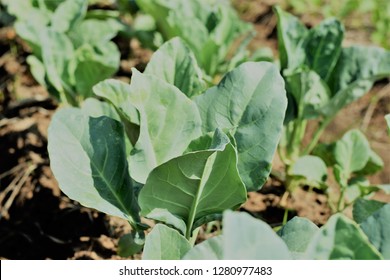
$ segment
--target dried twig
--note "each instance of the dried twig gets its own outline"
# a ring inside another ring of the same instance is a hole
[[[24,170],[19,172],[15,177],[10,184],[6,189],[1,195],[0,200],[0,219],[3,217],[8,217],[9,215],[8,211],[12,205],[13,202],[30,175],[36,168],[37,166],[35,165],[31,165]],[[8,192],[9,192],[12,190],[11,194],[5,202],[4,204],[2,203],[6,196]]]

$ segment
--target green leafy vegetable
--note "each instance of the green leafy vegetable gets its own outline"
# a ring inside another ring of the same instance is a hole
[[[214,1],[206,0],[196,1],[192,0],[188,1],[172,0],[167,1],[157,0],[137,0],[136,2],[144,12],[151,15],[155,20],[159,30],[166,41],[177,36],[183,39],[193,51],[200,65],[208,75],[213,76],[217,73],[228,71],[228,62],[227,57],[234,43],[243,37],[251,34],[252,28],[250,25],[241,21],[235,12],[230,6],[228,1]]]
[[[189,153],[171,160],[166,163],[159,166],[152,171],[139,195],[139,201],[142,211],[141,213],[146,216],[156,208],[166,209],[175,216],[181,218],[186,224],[186,232],[184,233],[188,239],[193,230],[205,221],[226,209],[237,207],[245,201],[246,197],[245,187],[240,179],[237,168],[237,155],[235,150],[227,136],[217,130],[214,137],[212,146],[206,150]]]
[[[238,159],[238,168],[241,176],[248,190],[257,190],[263,185],[271,170],[271,162],[280,136],[282,123],[286,106],[286,101],[283,81],[274,65],[266,62],[257,63],[249,62],[239,66],[234,70],[228,73],[218,85],[209,89],[203,94],[195,98],[201,115],[203,133],[211,132],[217,128],[230,130],[237,143]]]
[[[58,5],[51,5],[49,9],[41,4],[36,5],[34,1],[24,1],[26,11],[20,12],[20,7],[16,7],[13,2],[20,4],[20,1],[12,1],[8,8],[10,13],[14,14],[17,19],[15,26],[16,32],[31,46],[33,53],[27,60],[30,65],[32,74],[38,82],[48,88],[49,92],[61,101],[73,105],[79,105],[81,101],[93,95],[92,88],[96,83],[113,75],[119,67],[120,54],[116,45],[109,41],[123,28],[116,18],[104,18],[100,20],[87,18],[88,0],[66,0],[57,2]]]

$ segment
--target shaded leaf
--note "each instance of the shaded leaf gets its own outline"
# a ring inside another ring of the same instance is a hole
[[[49,127],[48,136],[49,141],[48,148],[52,170],[62,191],[72,199],[76,200],[86,207],[94,208],[105,213],[127,219],[136,229],[139,222],[138,206],[134,196],[132,182],[129,175],[126,157],[123,126],[118,122],[108,117],[93,118],[84,114],[80,109],[69,108],[60,110],[55,114]]]
[[[289,221],[278,231],[278,235],[282,238],[287,245],[294,259],[304,258],[304,254],[310,241],[314,235],[318,232],[319,228],[315,224],[309,220],[305,218],[295,217]]]
[[[383,255],[384,259],[390,260],[390,222],[389,224],[390,218],[390,203],[383,206],[376,211],[365,220],[361,224],[361,229],[365,232],[368,237],[370,241]]]
[[[180,260],[191,248],[190,243],[177,231],[166,226],[161,224],[157,224],[150,233],[146,237],[142,260]]]
[[[357,224],[340,214],[335,214],[328,221],[312,238],[308,246],[305,258],[309,259],[330,260],[340,260],[344,259],[355,260],[377,260],[382,259],[381,255],[373,245],[369,241],[367,237]]]

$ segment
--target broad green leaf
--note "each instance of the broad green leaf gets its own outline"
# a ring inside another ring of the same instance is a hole
[[[192,52],[184,43],[180,38],[174,38],[162,45],[153,55],[144,72],[144,73],[157,76],[168,83],[174,85],[178,88],[190,98],[201,93],[205,88],[205,83],[202,78],[202,73]]]
[[[331,166],[335,165],[334,152],[335,143],[318,143],[313,150],[311,154],[315,156],[320,157],[328,167]]]
[[[101,101],[95,98],[87,98],[82,104],[81,108],[84,113],[92,117],[96,118],[102,116],[106,116],[118,121],[120,121],[120,119],[113,106],[110,104],[106,102]]]
[[[162,35],[167,40],[177,36],[182,38],[193,51],[200,65],[205,72],[211,76],[215,74],[220,64],[223,64],[228,52],[238,38],[249,32],[252,29],[250,25],[241,21],[235,11],[229,5],[228,1],[217,1],[201,0],[197,1],[165,0],[137,0],[136,2],[144,12],[153,16]]]
[[[195,98],[201,115],[203,133],[211,132],[218,128],[225,130],[232,130],[232,134],[236,140],[239,159],[238,168],[241,176],[248,190],[257,190],[264,184],[271,170],[271,163],[281,132],[287,101],[285,96],[284,83],[277,68],[273,64],[266,62],[249,62],[241,65],[226,75],[218,85],[209,89],[203,94]]]
[[[310,69],[314,70],[320,76],[322,80],[327,81],[329,78],[336,64],[342,49],[341,45],[344,33],[344,27],[337,19],[328,19],[323,21],[315,27],[309,30],[306,40],[306,59]]]
[[[388,131],[389,136],[390,134],[390,114],[386,114],[388,115],[385,115],[385,119],[387,123]]]
[[[93,92],[98,96],[103,98],[114,106],[117,112],[120,117],[121,121],[125,128],[126,133],[132,145],[135,145],[139,137],[139,126],[140,122],[139,118],[139,114],[137,110],[131,103],[126,101],[129,95],[130,95],[131,89],[130,85],[120,81],[112,79],[109,79],[102,81],[93,87]]]
[[[304,254],[311,239],[318,231],[319,229],[314,223],[309,220],[305,218],[298,217],[294,217],[293,219],[289,221],[278,231],[278,235],[282,238],[287,245],[294,259],[304,258]]]
[[[45,67],[47,78],[55,89],[59,92],[65,94],[65,92],[70,95],[70,99],[71,98],[75,98],[74,93],[70,90],[70,86],[68,80],[68,63],[72,58],[74,54],[74,49],[72,44],[68,37],[62,33],[56,32],[50,29],[45,29],[41,31],[40,43],[42,47],[42,53],[43,63]],[[61,96],[62,101],[65,101],[69,96]]]
[[[138,213],[139,209],[133,193],[133,187],[128,171],[125,149],[124,133],[122,125],[117,121],[107,117],[92,118],[83,113],[80,109],[68,108],[58,111],[54,116],[48,130],[48,148],[52,170],[62,191],[72,199],[76,200],[84,206],[94,208],[105,213],[127,219],[136,229],[140,219]]]
[[[284,242],[273,230],[269,225],[262,221],[256,219],[245,213],[236,213],[231,211],[227,211],[224,213],[223,224],[223,253],[224,259],[239,259],[243,260],[247,259],[254,260],[271,260],[292,259],[287,246]]]
[[[184,235],[185,235],[187,229],[185,223],[181,218],[177,217],[169,212],[167,209],[155,208],[146,216],[150,219],[151,219],[162,222],[168,225],[172,226],[178,230]]]
[[[146,237],[142,260],[180,260],[191,248],[190,244],[177,230],[173,229],[161,224],[157,224],[150,233]]]
[[[150,174],[145,185],[142,189],[139,196],[139,201],[142,215],[148,216],[155,208],[167,209],[173,215],[182,219],[186,224],[187,229],[186,236],[189,237],[195,224],[200,220],[207,222],[207,218],[215,217],[214,214],[222,213],[224,210],[237,207],[246,200],[246,191],[237,170],[237,155],[227,136],[217,130],[215,134],[212,146],[207,150],[199,151],[190,153],[174,158],[163,164],[155,168]]]
[[[308,246],[306,253],[305,258],[309,259],[330,260],[377,260],[382,259],[381,255],[373,245],[369,241],[367,237],[357,224],[340,214],[335,214],[328,221],[312,238]]]
[[[284,73],[286,84],[287,92],[293,96],[297,107],[297,116],[299,120],[310,119],[315,118],[319,116],[318,110],[324,106],[329,100],[330,96],[330,92],[328,87],[325,83],[316,72],[312,71],[305,67],[289,73],[286,70]]]
[[[300,22],[298,18],[288,13],[283,11],[279,6],[275,6],[274,10],[277,16],[277,22],[278,44],[280,64],[282,69],[294,69],[302,65],[305,61],[306,54],[305,53],[305,39],[308,33],[307,28]]]
[[[385,205],[385,203],[379,201],[371,200],[364,199],[360,198],[353,205],[353,217],[355,221],[359,224],[363,222],[370,216]]]
[[[132,177],[137,181],[144,184],[151,170],[165,162],[180,155],[184,152],[191,141],[199,137],[201,133],[200,128],[201,122],[196,104],[189,99],[179,90],[175,87],[154,76],[139,73],[137,70],[133,69],[132,81],[130,87],[130,93],[127,97],[127,101],[138,110],[140,118],[140,131],[139,138],[130,156],[130,168],[132,172]]]
[[[342,168],[344,173],[348,176],[352,173],[360,170],[365,167],[370,157],[370,147],[368,142],[364,135],[358,130],[354,129],[349,131],[338,141],[336,143],[334,151],[335,155],[335,160],[338,165]]]
[[[375,212],[364,221],[361,224],[361,229],[365,232],[368,237],[370,241],[383,255],[384,259],[390,260],[390,222],[389,224],[390,218],[390,203],[388,203]]]
[[[52,17],[51,21],[51,25],[54,30],[58,32],[66,32],[76,25],[80,21],[84,18],[87,11],[88,4],[88,0],[68,0],[61,3],[56,9]]]
[[[223,237],[222,235],[210,238],[195,246],[183,257],[183,259],[188,260],[223,260]]]
[[[119,241],[118,242],[118,255],[122,257],[128,257],[132,256],[137,253],[138,253],[142,250],[144,241],[143,239],[141,245],[138,239],[137,241],[137,237],[133,233],[129,233],[120,237]]]
[[[370,148],[369,157],[369,158],[364,168],[356,172],[355,173],[359,175],[370,175],[375,173],[383,169],[384,165],[384,163],[380,156],[371,149]]]
[[[106,43],[112,39],[116,36],[120,29],[120,25],[117,20],[113,19],[100,20],[94,19],[87,19],[84,20],[74,28],[70,31],[69,35],[72,41],[75,46],[80,46],[84,44],[90,44],[94,45],[98,44],[102,42]]]
[[[328,83],[333,96],[327,105],[322,109],[322,113],[326,116],[330,116],[334,115],[342,108],[364,95],[372,86],[375,81],[390,75],[390,51],[375,47],[353,46],[354,47],[344,48],[337,63],[332,76]]]
[[[85,98],[93,95],[92,88],[94,85],[103,80],[110,77],[118,70],[120,61],[120,54],[116,45],[111,42],[106,42],[99,45],[82,45],[76,52],[74,58],[74,64],[71,66],[75,67],[74,72],[72,75],[75,79],[75,84],[77,93]]]
[[[303,156],[297,159],[292,166],[291,173],[292,175],[305,177],[309,182],[318,183],[326,182],[325,181],[327,177],[327,169],[326,165],[321,158],[315,156],[307,155],[308,156]]]
[[[31,24],[27,24],[26,22],[18,21],[14,25],[16,33],[25,41],[26,41],[31,48],[33,52],[37,57],[41,57],[42,55],[42,47],[40,34],[45,27],[39,23],[32,21]]]

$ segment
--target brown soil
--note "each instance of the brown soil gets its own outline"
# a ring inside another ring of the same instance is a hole
[[[94,210],[88,209],[69,199],[61,193],[50,169],[47,151],[47,128],[58,104],[49,97],[47,92],[32,79],[25,61],[28,48],[16,35],[12,28],[2,27],[0,31],[0,213],[0,258],[15,259],[120,259],[116,252],[119,237],[130,231],[129,225],[121,219],[105,215]],[[386,134],[386,128],[383,115],[390,112],[390,96],[388,89],[377,102],[374,97],[387,85],[383,82],[378,84],[370,93],[341,112],[324,135],[323,140],[328,141],[334,140],[351,127],[359,127],[365,130],[372,146],[381,156],[385,163],[385,170],[371,178],[374,183],[390,183],[390,167],[389,138]],[[289,219],[295,215],[306,217],[319,225],[323,225],[331,214],[327,202],[327,196],[322,193],[299,189],[289,197],[284,196],[285,190],[277,180],[270,179],[260,191],[248,193],[248,200],[240,209],[274,226],[280,226],[285,212],[283,205],[289,209]],[[254,23],[258,34],[250,46],[251,50],[266,46],[271,48],[276,55],[277,50],[275,26],[277,21],[272,13],[271,6],[275,1],[235,1],[245,19]],[[123,80],[129,80],[132,66],[143,70],[151,55],[151,51],[143,49],[136,40],[126,41],[118,40],[122,55],[121,67],[117,77]],[[202,230],[201,240],[213,235],[213,231],[218,230],[218,222],[213,229]],[[319,18],[309,19],[304,22],[315,24]]]

